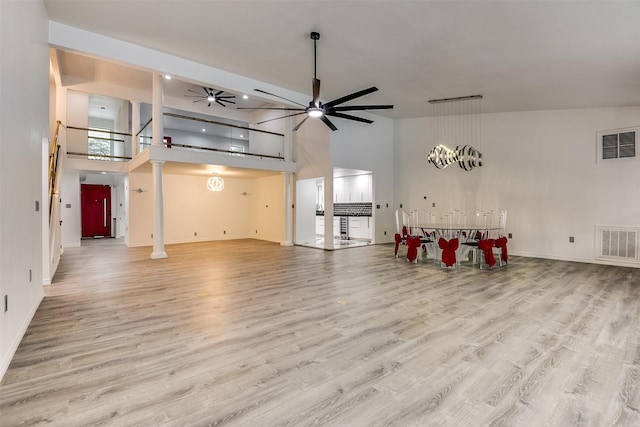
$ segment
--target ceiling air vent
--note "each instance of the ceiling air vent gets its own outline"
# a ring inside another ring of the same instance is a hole
[[[597,143],[598,161],[631,158],[636,158],[638,151],[638,128],[628,128],[624,129],[597,132]]]

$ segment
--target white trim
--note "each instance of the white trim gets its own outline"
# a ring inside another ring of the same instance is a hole
[[[598,259],[594,258],[572,257],[555,256],[551,255],[532,253],[528,252],[514,251],[509,250],[509,255],[526,257],[531,258],[536,258],[572,262],[576,262],[593,264],[617,266],[622,267],[627,267],[640,268],[640,264],[636,262],[624,262],[612,259]]]
[[[0,381],[2,380],[14,356],[16,351],[34,316],[40,304],[44,298],[44,293],[42,290],[39,296],[32,307],[27,317],[26,316],[22,326],[19,331],[14,340],[11,344],[8,350],[5,354],[5,359],[1,361],[0,366]]]

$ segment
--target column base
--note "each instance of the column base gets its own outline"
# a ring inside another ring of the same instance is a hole
[[[294,246],[294,243],[291,241],[284,241],[279,244],[282,246]]]
[[[163,252],[152,252],[150,259],[163,259],[168,257],[166,253],[167,252],[161,251]]]

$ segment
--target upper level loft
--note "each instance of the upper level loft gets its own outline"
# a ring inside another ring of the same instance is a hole
[[[208,168],[237,168],[236,175],[243,171],[270,173],[291,172],[295,170],[292,154],[290,129],[294,126],[288,120],[271,120],[283,115],[278,111],[267,111],[260,108],[283,106],[236,88],[234,92],[199,82],[192,77],[176,77],[162,80],[163,146],[151,146],[153,125],[152,116],[155,72],[120,63],[111,62],[78,52],[52,48],[50,52],[52,93],[55,97],[50,103],[56,107],[51,121],[60,120],[63,125],[59,141],[65,160],[65,168],[90,171],[127,172],[144,170],[151,159],[165,161],[164,170],[169,174],[174,166],[184,172],[190,168],[196,171]]]
[[[110,97],[67,90],[67,123],[63,123],[61,143],[63,151],[66,155],[66,167],[79,170],[94,170],[120,172],[144,171],[149,169],[148,162],[154,160],[165,161],[165,172],[192,170],[196,173],[209,167],[253,170],[276,173],[295,171],[295,164],[291,161],[290,150],[285,144],[285,134],[257,128],[247,122],[167,107],[163,107],[163,142],[161,146],[152,145],[152,131],[153,127],[152,106],[147,103],[137,103]],[[209,103],[205,96],[202,100]]]

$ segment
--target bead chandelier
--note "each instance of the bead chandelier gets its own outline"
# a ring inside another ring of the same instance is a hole
[[[215,192],[219,192],[223,190],[224,188],[224,179],[216,176],[212,176],[214,177],[210,177],[207,181],[207,189],[210,191]]]
[[[434,125],[430,127],[431,133],[431,140],[437,144],[429,153],[427,158],[428,162],[440,170],[456,162],[464,170],[469,171],[476,167],[482,166],[482,155],[476,147],[481,143],[481,106],[482,94],[462,97],[429,100],[433,110],[430,115],[434,116]]]

